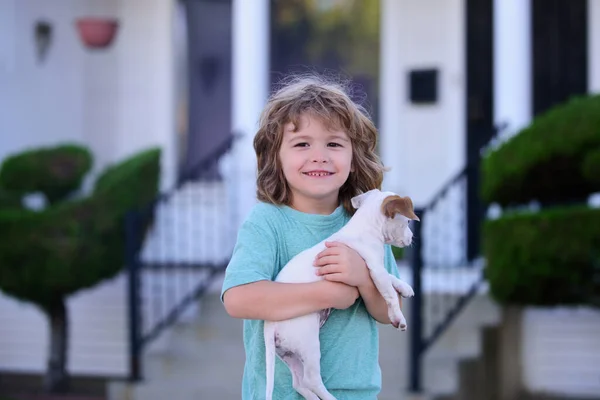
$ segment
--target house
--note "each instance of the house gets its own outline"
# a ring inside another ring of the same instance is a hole
[[[165,222],[170,212],[189,221],[214,212],[227,213],[226,226],[235,228],[254,202],[254,157],[252,139],[258,115],[270,90],[270,0],[67,0],[52,3],[44,0],[1,0],[0,13],[0,159],[24,148],[70,140],[90,144],[96,156],[94,172],[142,148],[158,144],[163,150],[162,190],[171,191],[184,172],[223,147],[232,133],[237,135],[231,151],[211,166],[202,183],[184,186],[164,208]],[[480,150],[494,135],[495,127],[505,125],[504,135],[514,134],[540,112],[574,94],[600,91],[600,2],[596,0],[380,0],[379,122],[383,162],[392,168],[385,178],[384,188],[411,195],[417,207],[426,207],[442,187],[468,163],[477,159]],[[68,369],[75,375],[126,377],[131,373],[127,274],[71,298],[71,361]],[[43,371],[48,329],[39,310],[0,295],[0,371],[36,373]],[[559,380],[560,369],[538,368],[550,360],[545,348],[533,347],[526,357],[525,385],[530,389],[562,394],[586,394],[600,392],[597,372],[584,370]],[[425,263],[448,262],[456,267],[477,255],[476,231],[464,231],[465,219],[454,220],[448,241],[425,243]],[[167,246],[159,231],[146,246],[145,260],[181,258],[185,247],[187,261],[202,257],[221,263],[232,245],[231,240],[208,244],[214,253],[197,255],[193,238],[176,248]],[[111,47],[91,50],[83,45],[73,21],[82,16],[117,18],[120,25]],[[451,188],[442,215],[460,215],[461,207],[469,211],[468,182]],[[556,318],[551,311],[530,314],[531,325],[523,327],[529,343],[548,339],[534,322]],[[47,22],[52,28],[48,49],[42,52],[35,39],[36,23]],[[600,325],[598,316],[592,312],[583,339],[590,341]],[[210,211],[188,208],[197,195],[205,196]],[[149,282],[170,289],[170,277]],[[232,238],[231,231],[219,231],[220,238]],[[587,364],[574,359],[569,369]]]

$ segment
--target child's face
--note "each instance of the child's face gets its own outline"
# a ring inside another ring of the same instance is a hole
[[[339,191],[348,178],[351,169],[352,159],[352,147],[350,139],[345,131],[330,130],[317,118],[307,115],[302,117],[299,129],[295,133],[293,124],[286,125],[280,150],[280,158],[284,175],[290,187],[292,194],[292,207],[304,212],[317,213],[331,213],[338,205],[338,199]]]

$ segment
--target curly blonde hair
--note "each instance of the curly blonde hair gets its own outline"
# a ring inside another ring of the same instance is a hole
[[[307,114],[319,118],[329,128],[342,130],[348,134],[352,144],[352,171],[339,192],[339,201],[351,216],[355,211],[351,204],[351,198],[366,191],[381,188],[384,168],[376,151],[378,132],[365,109],[351,100],[347,85],[316,75],[309,76],[293,76],[286,80],[280,88],[271,95],[260,117],[259,128],[254,140],[254,147],[257,158],[257,198],[264,202],[281,205],[290,205],[292,201],[292,194],[284,176],[279,155],[285,126],[291,122],[297,131],[302,116]]]

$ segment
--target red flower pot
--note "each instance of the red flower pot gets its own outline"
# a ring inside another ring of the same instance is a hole
[[[76,20],[76,25],[82,42],[89,48],[103,48],[110,45],[117,31],[119,23],[116,19],[96,18],[81,18]]]

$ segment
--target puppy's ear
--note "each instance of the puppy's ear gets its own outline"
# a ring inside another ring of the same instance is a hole
[[[357,209],[362,205],[367,198],[375,192],[379,190],[375,189],[372,189],[374,190],[371,190],[351,198],[351,203],[354,208]]]
[[[401,197],[397,195],[393,195],[385,198],[382,204],[382,212],[387,218],[392,218],[398,213],[402,215],[411,220],[420,221],[418,217],[414,212],[413,204],[410,197]]]

